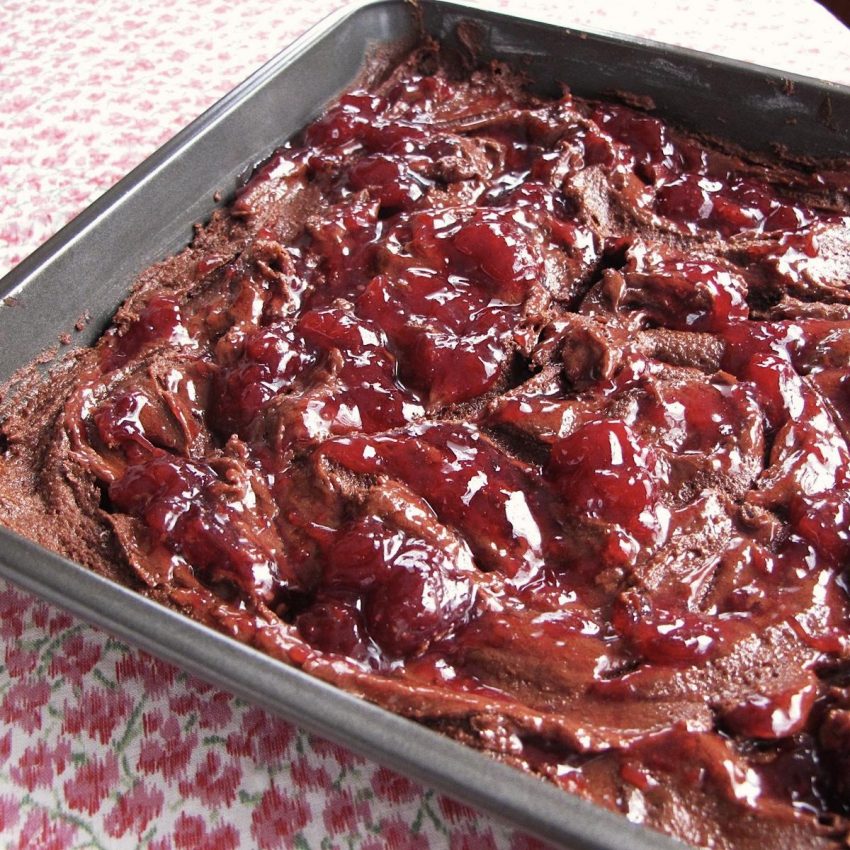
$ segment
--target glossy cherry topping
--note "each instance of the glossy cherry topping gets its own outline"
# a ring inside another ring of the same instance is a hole
[[[501,65],[459,77],[427,50],[414,55],[374,91],[351,91],[258,171],[221,220],[134,297],[51,418],[63,432],[47,443],[74,459],[66,481],[93,480],[103,535],[153,594],[276,656],[535,771],[568,788],[690,841],[720,848],[827,847],[846,833],[850,811],[850,651],[846,570],[850,559],[850,231],[839,187],[818,173],[740,159],[677,132],[658,116],[617,104],[535,98]]]
[[[144,350],[157,344],[188,342],[189,338],[182,324],[180,306],[174,298],[166,295],[155,295],[148,302],[137,318],[127,327],[123,335],[109,338],[109,343],[102,348],[105,369],[114,369],[124,364]]]
[[[652,508],[657,499],[656,484],[658,462],[651,448],[644,445],[625,422],[615,420],[591,421],[579,427],[575,432],[557,441],[552,447],[548,470],[570,510],[581,516],[612,520],[641,537],[646,537],[655,524],[652,518]]]

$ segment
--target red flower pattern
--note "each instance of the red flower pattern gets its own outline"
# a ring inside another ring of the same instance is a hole
[[[363,843],[362,850],[430,850],[431,846],[427,834],[421,831],[417,832],[412,831],[409,823],[398,817],[391,817],[382,822],[380,836]],[[444,842],[444,838],[440,838],[440,842]]]
[[[9,726],[13,725],[23,729],[28,733],[41,728],[42,720],[41,709],[46,705],[50,695],[50,685],[48,681],[31,678],[14,681],[0,704],[0,721]]]
[[[178,784],[179,791],[185,797],[196,796],[208,806],[212,808],[231,804],[236,797],[238,788],[242,777],[242,772],[238,764],[222,765],[222,759],[216,751],[208,751],[204,759],[191,780],[181,780]]]
[[[251,707],[244,714],[240,732],[231,734],[227,737],[226,748],[231,756],[248,756],[272,768],[279,767],[283,762],[288,746],[294,735],[294,728],[288,723],[272,717],[260,708]]]
[[[33,672],[38,663],[39,656],[37,652],[25,649],[19,645],[10,645],[6,646],[4,661],[9,675],[14,679]]]
[[[0,795],[0,832],[7,834],[18,823],[19,819],[20,805],[17,797],[9,794]]]
[[[17,764],[11,768],[10,775],[13,781],[24,787],[30,792],[39,787],[50,788],[53,783],[54,775],[63,773],[66,762],[70,754],[70,744],[67,740],[63,740],[54,748],[49,748],[43,740],[25,749]]]
[[[164,799],[164,793],[158,788],[154,788],[140,781],[135,783],[133,787],[128,793],[120,794],[114,806],[104,819],[105,832],[114,837],[120,837],[127,833],[132,832],[140,836],[152,819],[158,816],[162,810]]]
[[[31,612],[32,622],[40,629],[44,629],[50,618],[52,610],[47,604],[28,600],[27,604],[32,606]]]
[[[77,770],[74,777],[65,782],[63,789],[65,800],[70,809],[93,815],[100,807],[112,788],[118,783],[119,769],[117,756],[109,750],[102,759],[96,757],[81,765]]]
[[[422,793],[422,789],[409,779],[386,768],[380,767],[374,774],[372,778],[372,787],[377,797],[394,803],[405,802],[418,798]]]
[[[81,685],[83,679],[92,669],[99,659],[101,654],[101,648],[96,642],[88,641],[80,632],[70,635],[61,645],[60,649],[54,654],[49,667],[49,674],[51,678],[63,676],[72,684]]]
[[[357,832],[361,825],[369,821],[371,810],[370,805],[364,800],[356,802],[351,790],[345,789],[331,795],[328,801],[323,814],[323,820],[326,831],[331,836],[342,835]]]
[[[446,796],[440,796],[438,802],[439,808],[443,816],[451,823],[460,822],[474,816],[474,812],[466,805]]]
[[[68,630],[74,623],[73,618],[66,612],[58,610],[54,610],[51,614],[48,624],[48,632],[52,637],[62,632]]]
[[[8,585],[6,589],[0,592],[0,637],[7,641],[13,641],[20,638],[24,631],[23,614],[26,598]]]
[[[12,742],[12,730],[8,730],[0,739],[0,767],[7,762],[11,754]]]
[[[152,697],[156,697],[169,692],[178,672],[176,668],[169,664],[153,657],[142,651],[122,655],[115,665],[115,676],[119,686],[129,683],[140,683],[145,693]]]
[[[256,840],[260,850],[274,850],[292,845],[292,837],[304,828],[311,815],[309,805],[302,797],[281,792],[273,784],[263,795],[258,806],[254,810],[252,817],[251,834]]]
[[[233,714],[231,703],[232,697],[226,692],[213,692],[208,698],[199,701],[198,709],[199,719],[199,724],[202,729],[219,729],[229,724]]]
[[[107,744],[116,729],[126,718],[132,707],[132,700],[123,690],[113,689],[96,686],[83,689],[79,700],[66,700],[64,706],[64,718],[63,729],[67,733],[75,736],[84,731],[92,740],[99,740],[101,744]]]
[[[145,774],[158,773],[167,781],[180,776],[186,769],[198,740],[196,733],[183,734],[177,716],[172,715],[166,718],[159,730],[160,738],[147,738],[142,744],[137,765]]]
[[[51,819],[48,813],[43,810],[33,810],[28,815],[22,829],[14,846],[15,850],[66,850],[73,845],[74,839],[77,833],[77,826],[62,819]]]
[[[489,850],[493,847],[494,839],[492,831],[488,830],[482,832],[452,832],[450,842],[450,850]]]
[[[347,768],[351,768],[358,764],[363,764],[364,760],[355,754],[333,742],[314,736],[310,736],[310,749],[317,755],[325,757],[337,763],[342,767]]]
[[[238,846],[239,836],[232,824],[223,824],[208,832],[204,818],[200,816],[188,816],[182,813],[178,818],[173,835],[173,839],[176,850],[234,850]]]
[[[290,773],[293,783],[297,786],[312,790],[327,788],[331,782],[330,774],[324,764],[315,764],[312,759],[305,755],[296,758],[291,762]]]

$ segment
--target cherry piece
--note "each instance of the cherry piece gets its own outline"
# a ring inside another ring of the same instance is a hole
[[[661,186],[656,195],[656,209],[660,214],[681,222],[698,224],[708,221],[714,209],[712,190],[715,184],[693,175],[685,175]]]
[[[238,433],[254,422],[265,405],[279,393],[290,386],[295,378],[312,360],[300,340],[290,327],[279,326],[258,329],[249,333],[243,341],[241,354],[236,362],[219,372],[215,380],[213,418],[219,431],[224,434]]]
[[[432,642],[447,635],[468,617],[471,600],[471,591],[468,583],[449,578],[444,571],[449,565],[440,563],[432,549],[415,543],[409,543],[393,561],[390,573],[367,593],[364,609],[364,615],[369,633],[386,652],[396,657],[410,655],[424,651]]]
[[[816,689],[812,683],[806,679],[801,685],[776,695],[755,694],[723,713],[723,724],[737,734],[749,738],[767,739],[788,737],[801,731],[805,727],[816,698]]]
[[[296,617],[295,623],[302,637],[313,646],[323,651],[359,658],[365,655],[366,638],[363,632],[362,619],[360,613],[352,602],[334,598],[317,601]]]
[[[628,146],[632,152],[637,163],[647,165],[667,162],[672,163],[674,149],[668,138],[666,128],[660,120],[639,113],[625,107],[608,104],[597,108],[593,114],[594,121],[615,139]]]
[[[653,513],[658,487],[657,460],[652,449],[643,443],[631,427],[621,421],[609,420],[587,422],[570,435],[555,442],[552,447],[547,474],[564,499],[568,510],[576,515],[602,519],[617,523],[640,539],[647,541],[651,539],[657,528]]]
[[[148,347],[156,343],[177,342],[190,339],[182,323],[180,305],[174,298],[166,295],[155,295],[147,303],[137,317],[120,336],[108,337],[109,343],[104,349],[102,361],[104,371],[109,371],[120,367]]]
[[[721,647],[722,629],[710,619],[687,611],[673,611],[657,608],[646,600],[640,600],[635,593],[626,593],[615,602],[612,614],[612,623],[619,633],[625,638],[636,653],[651,663],[671,665],[684,665],[698,662],[717,653]]]
[[[630,289],[624,296],[623,307],[641,309],[652,323],[658,326],[679,330],[717,332],[748,317],[749,309],[746,299],[746,287],[739,275],[714,263],[670,258],[663,258],[642,264],[640,271],[626,273],[625,277]]]
[[[505,221],[476,220],[462,225],[453,239],[453,247],[471,262],[473,270],[483,272],[487,281],[491,281],[499,298],[510,303],[516,303],[522,300],[530,285],[541,274],[541,265],[528,248],[528,240],[516,227]]]
[[[443,522],[462,531],[481,567],[530,580],[537,576],[545,561],[544,539],[555,548],[558,531],[547,488],[532,488],[533,476],[519,464],[508,458],[473,428],[448,425],[431,425],[411,432],[372,437],[351,437],[326,443],[321,454],[357,474],[388,475],[399,478],[431,504]]]
[[[796,495],[791,501],[789,509],[791,523],[797,533],[814,547],[820,557],[827,563],[839,566],[850,558],[850,496],[843,492],[828,492],[812,496],[803,494]]]
[[[339,534],[328,548],[320,585],[328,592],[358,594],[362,600],[363,622],[369,635],[385,652],[394,657],[408,656],[422,652],[434,641],[445,636],[468,617],[474,596],[469,578],[458,573],[455,563],[448,554],[426,541],[391,527],[376,516],[365,516]]]
[[[342,96],[337,104],[328,111],[322,118],[310,125],[306,133],[306,142],[312,146],[341,146],[366,136],[376,119],[388,106],[383,98],[360,91],[355,91]]]
[[[424,193],[427,183],[417,176],[407,167],[401,157],[382,154],[374,154],[361,160],[351,167],[348,174],[349,184],[355,190],[368,189],[372,197],[376,199],[384,210],[394,210],[411,209]]]
[[[124,475],[109,486],[109,497],[115,508],[142,519],[157,541],[187,561],[207,581],[233,583],[249,597],[271,601],[278,584],[278,565],[267,543],[261,515],[249,520],[244,502],[236,498],[224,499],[220,491],[222,484],[212,469],[205,464],[161,454],[152,459],[129,467]]]

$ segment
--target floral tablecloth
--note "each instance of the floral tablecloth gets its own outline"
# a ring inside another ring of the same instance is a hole
[[[438,850],[530,850],[541,843],[386,769],[327,742],[126,645],[19,590],[0,582],[0,845],[4,848],[144,848],[151,850],[229,850],[236,847],[371,850]],[[159,145],[294,38],[340,4],[337,0],[295,3],[290,0],[150,0],[145,4],[116,0],[5,2],[0,10],[0,273],[7,271]],[[813,0],[774,0],[768,8],[742,0],[653,0],[651,21],[646,4],[571,0],[505,0],[479,4],[571,25],[631,33],[850,84],[850,34]]]

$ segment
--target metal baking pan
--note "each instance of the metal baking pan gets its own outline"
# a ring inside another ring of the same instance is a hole
[[[232,195],[241,177],[317,114],[356,77],[367,54],[377,46],[415,40],[420,30],[452,43],[461,20],[475,28],[483,56],[499,57],[522,66],[541,90],[556,92],[562,80],[581,96],[599,96],[616,89],[652,98],[660,115],[691,130],[724,137],[746,148],[769,151],[774,144],[801,156],[842,157],[850,150],[850,92],[848,88],[632,38],[566,29],[433,0],[421,0],[414,9],[404,0],[380,0],[352,5],[319,24],[197,119],[0,281],[0,383],[69,332],[74,346],[89,345],[99,336],[140,270],[189,243],[193,224],[209,218],[216,194]],[[329,686],[0,529],[0,575],[153,653],[296,722],[560,846],[577,850],[672,848],[680,845],[419,726]],[[92,319],[82,331],[72,329],[76,319],[87,311]]]

